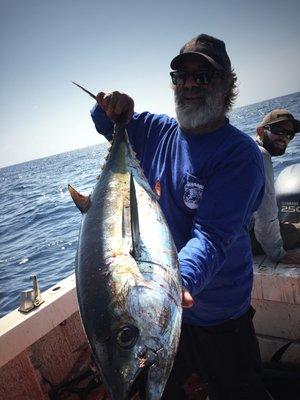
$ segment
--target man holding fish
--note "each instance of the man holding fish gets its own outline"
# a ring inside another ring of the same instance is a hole
[[[134,113],[134,101],[127,95],[117,91],[106,93],[101,92],[96,96],[98,104],[92,109],[92,117],[97,130],[108,139],[112,138],[113,123],[121,116],[126,120],[129,139],[150,185],[159,198],[159,202],[167,221],[178,251],[183,289],[182,304],[184,308],[181,340],[176,360],[163,399],[185,399],[184,382],[189,373],[198,373],[208,382],[210,400],[221,399],[271,399],[260,378],[260,356],[252,322],[253,312],[250,301],[253,278],[252,260],[248,229],[250,217],[259,207],[264,191],[264,173],[261,155],[254,141],[247,135],[232,126],[226,116],[236,96],[236,78],[223,41],[205,34],[201,34],[184,45],[171,63],[171,77],[174,91],[177,120],[164,115],[156,115],[146,112],[140,114]]]

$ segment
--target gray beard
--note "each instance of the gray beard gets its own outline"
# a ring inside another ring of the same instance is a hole
[[[178,124],[179,122],[180,127],[190,130],[194,130],[214,122],[218,119],[225,116],[225,111],[223,89],[221,88],[214,88],[212,91],[208,92],[199,88],[193,88],[188,90],[184,89],[175,89],[174,93],[175,95],[175,108]],[[183,95],[185,91],[200,93],[203,97],[197,103],[193,104],[189,103],[184,99]]]

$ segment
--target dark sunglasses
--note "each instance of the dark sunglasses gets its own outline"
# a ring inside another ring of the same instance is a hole
[[[292,140],[294,138],[295,134],[295,132],[284,128],[279,125],[268,125],[264,126],[264,128],[269,130],[272,134],[279,136],[285,136],[290,140]]]
[[[211,79],[214,74],[214,72],[195,72],[175,71],[171,71],[170,74],[172,81],[173,85],[184,85],[189,77],[192,77],[194,82],[198,85],[204,85],[210,83]]]

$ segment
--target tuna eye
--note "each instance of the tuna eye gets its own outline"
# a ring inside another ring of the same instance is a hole
[[[126,326],[124,327],[118,331],[117,336],[117,341],[120,346],[124,348],[131,348],[135,344],[138,337],[139,332],[137,328],[135,327],[130,326]]]

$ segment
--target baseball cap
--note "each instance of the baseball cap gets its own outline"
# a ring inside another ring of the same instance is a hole
[[[294,127],[294,131],[295,133],[300,132],[300,121],[295,119],[294,117],[288,110],[284,109],[275,109],[273,110],[267,114],[266,114],[261,123],[260,126],[270,125],[285,121],[290,121],[293,123]]]
[[[180,54],[175,57],[170,63],[171,69],[175,70],[180,69],[181,64],[188,58],[194,55],[204,58],[216,69],[222,71],[231,71],[231,64],[230,60],[226,51],[225,43],[221,40],[205,34],[201,34],[196,37],[192,39],[183,46],[180,50]]]

